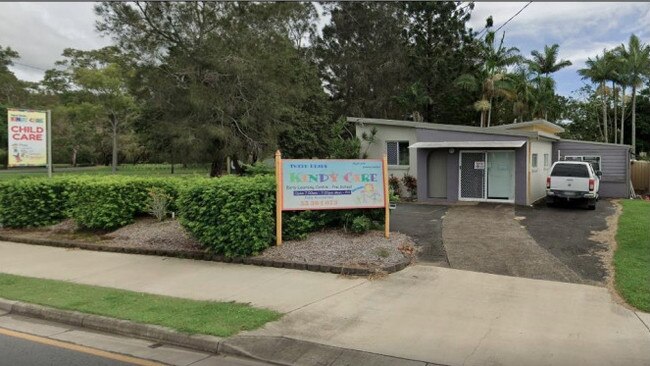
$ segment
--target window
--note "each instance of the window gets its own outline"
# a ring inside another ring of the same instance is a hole
[[[409,166],[409,152],[408,148],[409,144],[409,141],[387,141],[386,144],[387,155],[388,165],[396,165]]]
[[[538,167],[538,155],[537,153],[533,153],[532,155],[531,166],[534,170],[535,169]]]
[[[601,157],[599,156],[594,156],[590,155],[588,156],[584,155],[586,156],[565,156],[562,160],[569,161],[582,161],[591,163],[593,170],[597,172],[602,171],[601,166]]]
[[[588,167],[582,164],[581,164],[557,163],[551,172],[551,176],[566,177],[578,177],[586,178],[590,177]]]
[[[547,169],[549,168],[550,162],[549,158],[549,154],[544,154],[544,168]]]

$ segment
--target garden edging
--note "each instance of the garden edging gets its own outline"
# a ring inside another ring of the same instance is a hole
[[[377,268],[368,268],[310,263],[301,263],[268,259],[256,257],[227,257],[203,251],[190,251],[123,247],[119,247],[73,241],[45,239],[39,238],[27,238],[0,234],[0,241],[5,241],[35,245],[69,248],[75,248],[87,250],[146,255],[173,257],[187,259],[262,266],[339,274],[343,275],[368,276],[381,272],[388,273],[393,273],[404,269],[411,263],[411,259],[405,256],[399,263]]]

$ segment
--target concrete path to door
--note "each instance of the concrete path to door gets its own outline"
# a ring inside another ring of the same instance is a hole
[[[397,231],[410,236],[415,242],[419,249],[417,256],[417,262],[449,267],[449,265],[443,244],[442,233],[442,224],[444,216],[447,210],[447,206],[409,203],[398,203],[396,209],[391,210],[390,225],[391,231]]]
[[[236,301],[277,309],[286,313],[282,319],[246,336],[283,337],[412,360],[448,365],[650,365],[650,332],[641,319],[649,320],[647,315],[629,310],[615,303],[606,288],[558,282],[535,280],[430,266],[416,265],[381,279],[349,278],[323,273],[115,253],[95,252],[0,242],[0,272],[70,281],[187,298]],[[360,361],[352,364],[376,366],[378,364]],[[253,338],[250,346],[254,349],[258,342]]]

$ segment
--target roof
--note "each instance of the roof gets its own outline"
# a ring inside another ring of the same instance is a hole
[[[524,145],[526,141],[447,141],[443,142],[418,142],[413,144],[408,147],[410,148],[518,148]]]
[[[554,133],[561,133],[565,131],[563,127],[542,119],[538,119],[530,121],[516,123],[492,126],[488,128],[495,129],[505,129],[509,130],[516,129],[520,129],[530,127],[542,127]]]
[[[616,144],[603,142],[591,141],[578,140],[566,139],[560,139],[561,142],[569,142],[574,143],[591,144],[600,145],[610,147],[618,147],[622,148],[631,149],[631,145],[625,144]]]
[[[543,138],[553,140],[559,140],[560,138],[554,135],[536,131],[519,131],[507,129],[487,128],[471,126],[459,125],[441,124],[422,122],[417,122],[401,120],[382,119],[355,117],[348,117],[347,120],[353,123],[391,126],[438,130],[486,134],[497,135],[520,136],[531,138]]]

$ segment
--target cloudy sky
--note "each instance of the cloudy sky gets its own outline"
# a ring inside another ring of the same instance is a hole
[[[559,43],[560,47],[560,57],[571,60],[574,65],[556,74],[558,93],[568,95],[584,83],[575,71],[584,66],[584,61],[607,48],[611,48],[625,42],[631,33],[635,33],[646,43],[650,42],[650,3],[638,2],[605,2],[593,3],[583,2],[569,3],[533,2],[501,30],[506,32],[506,44],[519,47],[523,55],[529,55],[531,50],[542,49],[545,44]],[[12,47],[22,55],[13,68],[19,78],[32,81],[41,80],[44,69],[51,68],[66,47],[85,49],[97,48],[110,44],[110,40],[100,37],[94,30],[93,3],[4,3],[0,4],[0,45]],[[524,6],[527,2],[478,2],[473,12],[471,24],[475,29],[482,29],[486,18],[493,14],[495,29],[500,26]]]

